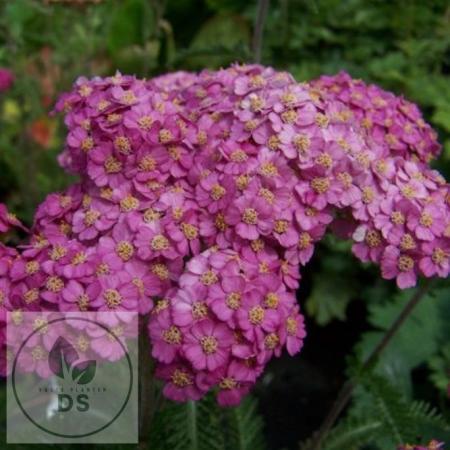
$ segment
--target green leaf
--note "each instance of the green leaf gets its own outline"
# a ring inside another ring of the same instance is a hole
[[[379,359],[376,369],[380,373],[384,374],[406,392],[410,389],[410,371],[427,360],[439,350],[441,340],[444,340],[449,317],[448,299],[450,295],[450,288],[435,289],[433,294],[426,295],[416,307],[389,344]],[[414,290],[410,289],[398,294],[392,303],[369,303],[369,323],[378,330],[365,333],[357,346],[357,350],[360,355],[360,359],[364,360],[380,341],[384,333],[398,316],[403,307],[413,294]]]
[[[344,449],[349,450],[359,450],[364,445],[368,443],[382,432],[383,423],[375,417],[371,418],[355,419],[352,418],[341,421],[331,432],[323,446],[323,450],[340,450]]]
[[[146,1],[142,0],[122,0],[112,11],[107,39],[107,44],[109,52],[114,56],[115,52],[125,47],[133,45],[143,45],[146,36],[155,29],[155,22],[153,11],[146,5]]]
[[[257,413],[257,403],[255,399],[249,396],[243,399],[239,406],[231,408],[225,411],[225,415],[228,428],[227,448],[230,450],[256,450],[265,448],[263,433],[263,422]]]
[[[433,122],[440,126],[447,131],[450,132],[450,106],[447,105],[447,107],[442,107],[436,110],[432,117]]]
[[[190,66],[217,67],[228,64],[236,59],[241,47],[248,48],[250,43],[251,34],[249,24],[241,17],[237,15],[225,14],[218,14],[206,22],[197,33],[191,43],[188,51],[196,55],[189,58],[188,63]],[[206,54],[204,57],[202,53]]]
[[[262,419],[256,414],[256,401],[248,397],[242,401],[241,405],[233,408],[222,408],[217,405],[213,395],[209,394],[203,399],[197,402],[190,402],[183,404],[168,403],[166,407],[157,414],[153,423],[149,447],[156,450],[264,450],[264,445],[262,430]]]
[[[306,302],[306,311],[315,319],[318,324],[323,326],[335,319],[345,320],[346,316],[346,309],[354,293],[354,287],[343,278],[337,275],[329,274],[325,275],[324,273],[314,276],[313,289]]]
[[[439,354],[435,355],[431,357],[428,363],[430,368],[432,372],[430,377],[435,386],[446,395],[450,386],[450,343],[447,343],[442,349]]]

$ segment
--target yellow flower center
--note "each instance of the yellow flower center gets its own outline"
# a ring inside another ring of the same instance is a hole
[[[331,156],[327,153],[321,153],[315,160],[316,163],[326,168],[331,168],[333,163],[333,160]]]
[[[141,117],[137,120],[138,126],[141,130],[146,131],[148,131],[151,127],[153,123],[153,119],[149,116],[146,115]]]
[[[248,314],[250,323],[254,325],[260,325],[263,321],[265,317],[265,311],[261,306],[257,305],[250,309]]]
[[[236,178],[236,187],[237,185],[238,189],[243,190],[248,186],[250,180],[250,176],[245,174],[243,174]]]
[[[169,277],[169,271],[166,265],[165,265],[161,263],[156,263],[151,266],[151,270],[153,274],[157,276],[160,280],[167,280]]]
[[[230,377],[226,377],[221,380],[219,384],[219,388],[223,390],[229,390],[233,389],[237,386],[237,382],[232,378]]]
[[[262,251],[265,247],[264,241],[261,239],[256,239],[252,241],[251,241],[250,245],[251,245],[252,250],[256,252]]]
[[[149,155],[147,155],[141,159],[139,163],[139,169],[144,172],[149,172],[154,171],[157,165],[156,160],[152,157]]]
[[[410,257],[406,255],[403,255],[399,257],[397,264],[398,269],[403,272],[411,271],[414,267],[414,260]]]
[[[301,232],[299,236],[298,247],[301,249],[306,249],[310,246],[312,242],[312,238],[310,234],[307,232]]]
[[[150,244],[151,248],[156,251],[160,251],[167,250],[169,247],[169,243],[168,239],[164,236],[160,234],[158,234],[153,237]]]
[[[207,270],[201,275],[200,280],[205,286],[209,286],[216,283],[218,280],[218,278],[215,272],[211,270]]]
[[[199,301],[192,303],[192,315],[195,320],[199,320],[204,318],[207,317],[208,313],[208,308],[205,302]]]
[[[374,248],[378,247],[381,243],[381,236],[379,232],[375,230],[368,230],[366,234],[365,238],[365,242],[369,248]]]
[[[294,124],[297,119],[297,113],[295,110],[291,109],[286,111],[281,114],[282,121],[288,124]]]
[[[138,199],[129,194],[120,201],[120,206],[122,211],[125,212],[129,212],[138,209],[140,204]]]
[[[434,264],[441,264],[446,261],[449,255],[442,249],[438,247],[436,247],[433,251],[432,256],[432,260]]]
[[[81,142],[81,150],[86,153],[90,150],[92,150],[94,146],[94,140],[90,137],[86,137],[88,138],[84,138]]]
[[[215,227],[220,231],[225,231],[227,227],[227,225],[225,221],[225,218],[223,213],[218,213],[215,218]]]
[[[239,308],[241,304],[241,294],[238,292],[233,292],[229,294],[228,295],[226,299],[226,305],[231,309],[235,310],[239,309]]]
[[[54,261],[57,261],[62,258],[67,254],[67,249],[64,247],[58,244],[52,248],[52,249],[50,253],[50,259]]]
[[[39,361],[43,360],[46,356],[46,353],[42,346],[38,345],[32,349],[31,354],[34,361]]]
[[[352,183],[352,176],[347,172],[340,172],[337,176],[338,179],[342,184],[345,189],[349,189],[351,187]]]
[[[121,294],[115,289],[107,289],[103,294],[106,304],[110,309],[114,309],[118,307],[122,302],[123,299]]]
[[[318,113],[317,115],[316,113],[315,121],[318,127],[319,126],[321,128],[325,128],[327,127],[329,123],[329,119],[326,115],[322,113]]]
[[[46,284],[46,289],[50,291],[50,292],[57,293],[61,291],[64,287],[64,283],[62,279],[57,276],[52,276],[47,279]]]
[[[171,131],[167,129],[162,128],[159,132],[159,141],[161,144],[165,144],[173,140],[173,135]]]
[[[115,157],[111,155],[106,158],[104,165],[105,170],[108,174],[117,173],[121,172],[122,168],[122,163],[115,158]]]
[[[85,252],[81,251],[74,255],[71,261],[71,265],[76,266],[80,265],[86,262],[87,260],[87,256]]]
[[[205,131],[199,131],[197,134],[197,139],[198,145],[205,145],[207,142],[207,135]]]
[[[77,339],[75,345],[78,350],[82,352],[86,352],[89,348],[89,341],[85,335],[80,335]]]
[[[180,159],[181,155],[181,150],[176,146],[169,146],[168,149],[169,156],[174,160],[176,161]]]
[[[234,162],[239,163],[245,162],[248,158],[247,154],[242,150],[240,149],[236,149],[238,150],[234,150],[230,155],[230,160]]]
[[[80,311],[85,311],[88,309],[89,303],[89,297],[85,294],[81,294],[77,299],[77,304]]]
[[[151,208],[150,208],[146,210],[143,215],[143,219],[146,223],[150,223],[155,221],[159,219],[160,217],[160,213],[156,211]]]
[[[125,154],[129,154],[131,150],[131,144],[128,138],[124,136],[119,136],[115,138],[114,143],[115,148],[121,153]]]
[[[421,214],[420,220],[420,224],[425,227],[428,228],[432,226],[433,224],[433,217],[428,213],[425,212]]]
[[[128,105],[130,105],[136,102],[137,100],[136,96],[135,95],[132,91],[127,91],[122,95],[121,100],[122,102]]]
[[[89,209],[85,214],[84,219],[83,221],[86,226],[90,226],[94,225],[96,221],[100,218],[101,214],[100,212],[92,209]]]
[[[33,260],[26,263],[25,270],[28,275],[32,275],[38,272],[40,266],[38,262]]]
[[[216,338],[213,336],[202,336],[200,340],[200,344],[204,353],[208,355],[214,354],[217,350],[218,346],[218,342]]]
[[[270,350],[274,350],[279,344],[280,340],[277,334],[275,333],[270,333],[265,337],[264,342],[265,347]]]
[[[132,257],[134,253],[134,247],[132,243],[128,241],[121,241],[117,243],[115,250],[117,255],[124,261],[129,261]]]
[[[405,198],[410,199],[414,198],[416,194],[416,190],[415,189],[412,185],[408,184],[401,189],[402,194]]]
[[[256,225],[258,222],[258,214],[256,210],[252,208],[246,208],[242,214],[242,218],[243,222],[249,225]]]
[[[48,329],[48,322],[45,318],[41,317],[36,317],[33,323],[33,329],[36,330],[34,331],[39,330],[39,333],[43,334],[47,333]]]
[[[285,220],[276,220],[275,222],[274,229],[276,233],[282,234],[286,232],[288,230],[289,226],[289,222]]]
[[[106,275],[110,273],[109,266],[105,263],[101,263],[97,266],[96,271],[97,276],[99,276]]]
[[[317,177],[312,179],[310,183],[311,187],[315,192],[319,194],[323,194],[327,192],[329,190],[330,186],[330,181],[328,177]]]
[[[210,193],[211,198],[216,201],[220,200],[226,193],[226,192],[225,188],[224,188],[218,184],[216,184],[212,186]]]
[[[398,225],[403,225],[405,222],[405,217],[401,211],[393,211],[390,216],[390,219],[393,224]]]
[[[245,122],[244,127],[245,131],[249,131],[248,132],[252,131],[256,129],[258,125],[258,121],[254,119],[252,120],[248,120],[250,121]]]
[[[173,325],[168,328],[168,329],[163,331],[162,333],[162,337],[165,342],[172,345],[176,345],[181,343],[182,337],[181,333],[179,328]]]
[[[182,223],[181,226],[182,231],[185,237],[189,240],[193,240],[197,238],[198,236],[198,229],[196,226],[186,223]]]
[[[264,303],[267,308],[276,309],[278,306],[279,302],[279,298],[277,294],[273,292],[269,292],[265,297]]]
[[[181,369],[175,369],[171,377],[171,379],[172,383],[178,387],[182,388],[190,385],[194,383],[193,382],[190,375],[185,371]]]
[[[311,145],[311,141],[310,138],[306,135],[302,134],[298,134],[293,137],[292,142],[292,143],[298,152],[303,154],[307,153]]]
[[[412,250],[416,248],[416,243],[414,239],[411,234],[407,233],[403,235],[400,242],[400,248],[405,251],[408,250]]]
[[[292,317],[288,317],[288,318],[286,321],[286,325],[287,333],[292,336],[295,336],[297,332],[297,328],[298,324],[296,319]]]
[[[278,170],[276,166],[271,162],[265,162],[267,163],[263,163],[260,168],[260,172],[265,176],[269,177],[273,177],[278,175]]]

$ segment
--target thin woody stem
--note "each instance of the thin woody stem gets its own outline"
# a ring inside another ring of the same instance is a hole
[[[258,0],[257,12],[252,43],[252,47],[254,60],[255,63],[261,63],[262,45],[264,25],[266,18],[269,6],[270,0]]]
[[[361,367],[361,372],[369,369],[375,362],[391,341],[416,306],[428,291],[431,282],[425,282],[420,288],[416,290],[414,294],[408,302],[374,349]],[[313,440],[310,450],[320,450],[323,442],[339,416],[350,400],[354,389],[356,386],[355,380],[349,379],[344,384],[341,389],[333,406]]]

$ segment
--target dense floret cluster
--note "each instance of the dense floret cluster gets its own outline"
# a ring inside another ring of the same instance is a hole
[[[37,210],[30,243],[17,251],[2,247],[0,257],[0,293],[4,310],[136,311],[147,316],[153,356],[158,362],[157,375],[166,381],[164,395],[179,401],[199,398],[214,387],[221,405],[234,405],[247,393],[270,359],[286,349],[292,356],[300,351],[306,331],[294,292],[299,286],[300,270],[312,257],[315,246],[329,227],[340,236],[354,240],[353,253],[361,260],[380,264],[383,278],[396,279],[399,288],[414,286],[418,275],[447,277],[449,270],[449,196],[446,181],[425,163],[438,152],[437,139],[415,106],[378,88],[353,81],[347,74],[323,78],[310,84],[299,84],[287,73],[259,66],[235,66],[215,72],[207,71],[196,74],[180,72],[145,81],[119,74],[110,78],[78,79],[72,92],[62,96],[55,109],[64,112],[69,133],[59,162],[65,169],[80,176],[80,182],[61,193],[50,194]],[[0,231],[15,223],[15,219],[0,209]]]

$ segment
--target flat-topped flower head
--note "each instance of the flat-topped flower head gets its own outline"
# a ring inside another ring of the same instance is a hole
[[[165,381],[164,394],[175,401],[196,400],[213,388],[221,405],[235,405],[249,391],[271,358],[279,356],[284,349],[292,356],[301,350],[305,335],[304,322],[294,294],[300,280],[300,267],[307,264],[327,230],[353,242],[353,254],[362,261],[379,264],[383,278],[396,280],[400,289],[414,286],[418,277],[449,276],[450,234],[449,193],[446,181],[426,164],[439,152],[436,136],[415,105],[376,86],[364,84],[343,73],[308,83],[297,83],[290,74],[255,65],[236,65],[218,71],[180,72],[146,80],[119,74],[107,78],[77,79],[72,92],[62,96],[55,109],[64,112],[68,133],[59,162],[66,170],[80,176],[80,182],[60,193],[50,194],[37,210],[30,243],[17,251],[0,244],[0,313],[6,308],[19,310],[109,311],[112,326],[120,333],[120,312],[133,310],[149,317],[148,328],[153,356],[158,364],[156,375]],[[21,224],[0,205],[0,234]],[[40,371],[44,354],[38,346],[30,356],[30,365]],[[99,355],[111,358],[105,338],[91,343]]]

